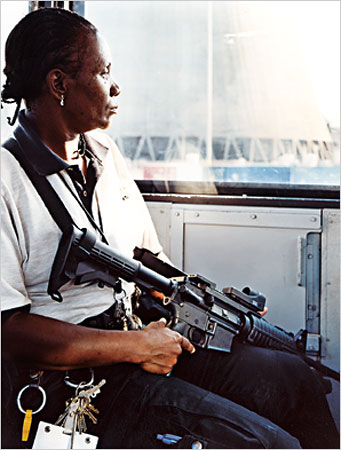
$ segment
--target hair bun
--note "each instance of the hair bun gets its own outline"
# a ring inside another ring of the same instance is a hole
[[[1,97],[4,102],[10,103],[14,101],[17,102],[22,99],[24,95],[21,77],[12,72],[8,72],[10,73],[6,73],[7,78],[5,84],[3,85],[3,89],[1,93]]]

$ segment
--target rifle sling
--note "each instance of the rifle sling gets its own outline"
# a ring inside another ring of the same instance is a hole
[[[17,160],[28,176],[44,203],[53,219],[61,230],[63,232],[70,228],[71,225],[74,225],[74,221],[61,200],[45,176],[39,175],[34,169],[26,156],[24,151],[19,141],[13,138],[9,138],[2,146],[8,150]]]

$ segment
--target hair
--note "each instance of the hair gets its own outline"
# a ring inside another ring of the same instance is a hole
[[[9,121],[10,125],[14,124],[18,114],[22,99],[26,101],[27,106],[40,95],[47,74],[54,68],[60,68],[75,78],[82,67],[82,54],[86,51],[87,45],[84,45],[84,38],[90,35],[96,35],[97,28],[81,16],[71,11],[59,8],[41,8],[26,15],[12,30],[6,42],[5,53],[6,64],[4,70],[6,77],[6,82],[1,93],[1,100],[5,103],[16,103],[17,107],[13,119]]]

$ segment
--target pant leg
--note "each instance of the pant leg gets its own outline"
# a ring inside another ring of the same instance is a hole
[[[103,387],[103,393],[96,406],[106,414],[97,430],[100,434],[99,448],[170,448],[157,439],[158,435],[172,434],[182,438],[177,445],[171,445],[172,448],[191,448],[194,442],[199,441],[206,448],[288,448],[292,449],[300,448],[299,442],[289,434],[266,419],[226,399],[177,378],[160,376],[148,373],[139,368],[128,368],[120,382],[108,383]],[[112,368],[108,369],[107,380],[112,376]],[[124,372],[128,366],[124,365],[119,370]]]
[[[303,448],[340,448],[339,434],[331,415],[321,382],[312,369],[297,356],[284,352],[262,348],[235,342],[231,353],[216,352],[199,349],[194,355],[183,354],[172,374],[231,400],[269,419],[296,437],[300,442]]]
[[[97,425],[87,420],[88,432],[99,437],[98,448],[191,448],[194,442],[200,441],[204,448],[288,448],[293,449],[300,448],[298,441],[289,434],[268,420],[226,399],[179,379],[151,374],[134,365],[122,364],[116,366],[95,368],[95,384],[103,378],[107,380],[98,396],[91,403],[100,410]],[[23,416],[16,407],[16,395],[9,401],[7,430],[3,430],[2,448],[31,448],[38,425],[41,420],[53,424],[64,409],[66,400],[74,395],[74,389],[67,387],[63,380],[65,372],[45,372],[40,383],[45,390],[47,397],[46,405],[41,412],[33,416],[30,436],[27,443],[21,442],[21,430],[23,422]],[[156,436],[173,433],[181,438],[177,445],[170,446],[162,443]],[[86,369],[82,371],[70,371],[71,378],[78,382],[89,380],[89,373]],[[22,387],[17,385],[14,391]]]

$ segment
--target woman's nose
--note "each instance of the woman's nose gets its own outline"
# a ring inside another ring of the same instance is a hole
[[[118,85],[114,82],[112,82],[110,90],[110,96],[118,96],[120,93],[120,89]]]

